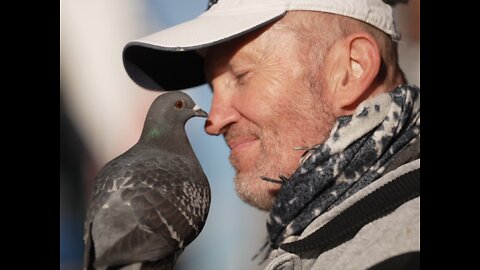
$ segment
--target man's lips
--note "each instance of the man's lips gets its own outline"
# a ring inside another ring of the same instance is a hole
[[[248,136],[250,137],[241,137],[228,140],[227,143],[231,150],[233,153],[233,151],[237,151],[257,141],[258,139],[259,138],[252,136]]]

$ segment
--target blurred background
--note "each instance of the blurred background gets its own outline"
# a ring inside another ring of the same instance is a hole
[[[94,177],[99,169],[107,162],[125,151],[137,142],[148,109],[153,99],[160,93],[144,90],[132,82],[124,70],[121,55],[124,45],[131,40],[196,17],[206,9],[208,0],[60,0],[61,79],[60,100],[60,270],[81,270],[83,252],[83,222]],[[204,119],[194,118],[187,122],[186,130],[195,152],[210,182],[212,193],[212,202],[207,222],[201,234],[185,251],[179,260],[176,269],[218,269],[229,270],[254,269],[257,264],[250,259],[260,249],[266,238],[266,213],[258,211],[242,202],[234,192],[233,177],[234,171],[228,161],[229,150],[222,137],[210,137],[203,131]],[[402,36],[399,46],[400,64],[405,72],[409,82],[420,86],[419,52],[420,40],[419,32],[420,0],[410,0],[408,4],[395,6],[395,13]],[[211,91],[206,85],[185,90],[203,110],[210,111]]]

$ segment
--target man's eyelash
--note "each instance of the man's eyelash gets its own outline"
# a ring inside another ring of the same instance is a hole
[[[245,78],[247,74],[248,75],[251,72],[249,71],[244,71],[237,73],[235,76],[235,77],[237,80],[241,80]]]

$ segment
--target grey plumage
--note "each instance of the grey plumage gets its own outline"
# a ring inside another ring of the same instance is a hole
[[[207,117],[207,113],[199,108],[187,94],[179,91],[173,91],[160,95],[152,104],[147,115],[141,137],[137,143],[124,153],[106,164],[97,175],[89,209],[86,217],[84,238],[85,244],[84,269],[172,269],[178,257],[186,246],[199,234],[205,223],[210,205],[210,188],[206,177],[192,149],[185,132],[184,126],[187,120],[195,116]]]

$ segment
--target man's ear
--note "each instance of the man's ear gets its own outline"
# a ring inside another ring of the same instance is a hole
[[[325,59],[325,71],[326,81],[334,112],[337,117],[343,115],[352,113],[360,102],[364,100],[375,91],[373,83],[379,72],[381,63],[381,59],[379,47],[375,39],[367,33],[355,33],[340,40],[329,50]]]

